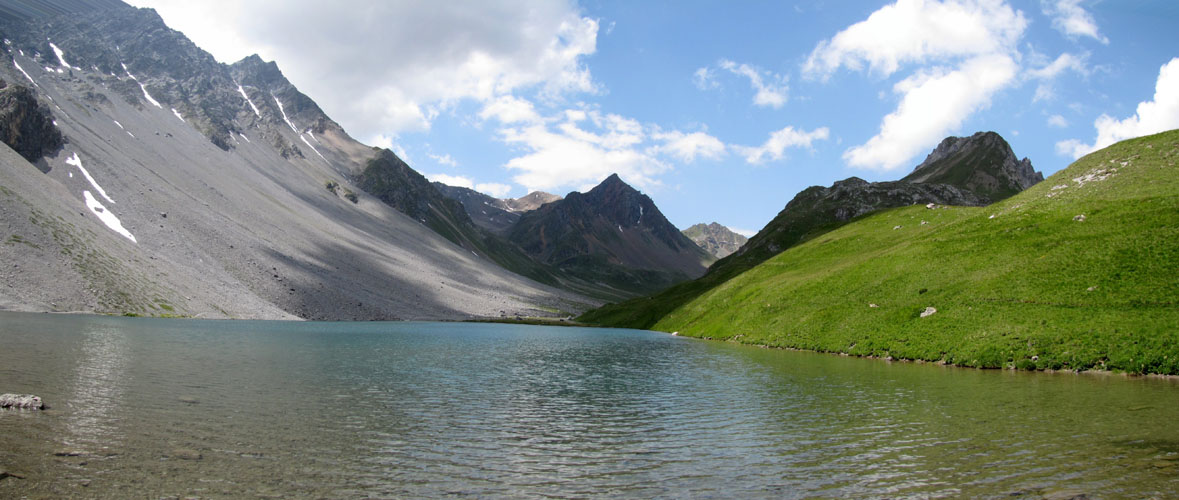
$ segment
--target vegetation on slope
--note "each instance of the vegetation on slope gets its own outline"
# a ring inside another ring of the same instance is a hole
[[[1025,192],[989,207],[928,209],[918,206],[878,212],[797,246],[714,288],[658,320],[652,327],[686,335],[809,350],[941,362],[975,367],[1033,369],[1105,369],[1138,373],[1179,374],[1179,170],[1179,130],[1119,143],[1086,157]]]

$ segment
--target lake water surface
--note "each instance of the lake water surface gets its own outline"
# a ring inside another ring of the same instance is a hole
[[[981,371],[752,348],[641,331],[444,323],[318,323],[176,320],[0,313],[0,392],[40,394],[53,408],[44,412],[0,410],[0,468],[25,477],[0,479],[0,497],[201,498],[604,497],[670,498],[931,497],[1173,498],[1179,495],[1179,384],[1168,380],[1106,376]]]

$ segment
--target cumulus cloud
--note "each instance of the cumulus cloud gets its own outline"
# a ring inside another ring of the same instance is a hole
[[[1085,76],[1089,75],[1090,71],[1087,64],[1088,58],[1087,54],[1078,55],[1063,53],[1050,63],[1027,72],[1027,76],[1033,79],[1040,80],[1033,98],[1033,102],[1055,98],[1054,80],[1064,72],[1070,70]]]
[[[1079,5],[1081,0],[1042,0],[1042,6],[1044,14],[1052,18],[1053,27],[1070,37],[1090,37],[1104,44],[1108,44],[1110,40],[1100,34],[1096,23],[1091,14]]]
[[[891,170],[905,166],[908,160],[939,142],[949,131],[957,128],[971,113],[989,105],[991,96],[1014,81],[1017,73],[1017,65],[1011,56],[997,54],[974,57],[954,70],[937,69],[920,72],[894,85],[894,92],[903,96],[897,109],[883,118],[880,132],[866,143],[847,150],[842,157],[849,165],[868,169]]]
[[[898,108],[883,118],[879,132],[865,143],[846,150],[842,157],[850,166],[880,170],[901,168],[913,157],[936,144],[976,111],[988,107],[995,93],[1018,82],[1018,52],[1016,48],[1028,25],[1023,13],[1013,9],[1002,0],[897,0],[817,45],[803,65],[803,75],[827,79],[841,67],[856,71],[865,69],[879,76],[888,77],[901,70],[902,66],[917,66],[913,73],[894,85],[893,91],[899,98]]]
[[[788,89],[785,76],[779,75],[759,69],[747,64],[738,64],[729,60],[721,60],[718,66],[734,74],[748,78],[755,93],[753,100],[755,106],[781,108],[787,100]]]
[[[436,115],[464,98],[490,102],[523,89],[553,96],[597,90],[581,58],[595,52],[599,28],[597,20],[583,17],[575,4],[562,0],[511,0],[503,2],[406,0],[393,2],[294,0],[265,0],[242,2],[235,0],[132,0],[133,5],[155,7],[170,26],[180,30],[223,62],[232,62],[253,53],[280,63],[285,75],[355,136],[365,141],[402,132],[427,130]]]
[[[1059,128],[1064,128],[1068,127],[1069,123],[1062,115],[1056,114],[1049,117],[1047,121],[1048,125]]]
[[[784,155],[786,148],[812,148],[812,143],[817,140],[826,140],[829,136],[829,131],[827,127],[823,127],[810,131],[797,130],[790,125],[780,130],[773,132],[764,144],[755,147],[743,146],[733,146],[734,149],[744,156],[747,163],[754,164],[761,164],[768,160],[773,161],[780,160]]]
[[[646,148],[640,146],[650,139],[643,126],[635,120],[613,114],[603,114],[596,110],[571,109],[539,123],[506,125],[499,130],[502,141],[523,150],[523,154],[508,161],[505,167],[519,172],[512,180],[529,190],[556,191],[563,188],[578,189],[596,184],[612,173],[617,173],[639,187],[659,186],[658,175],[671,170],[671,165]]]
[[[689,163],[693,162],[699,157],[715,160],[724,156],[726,149],[725,144],[715,137],[703,132],[684,133],[680,131],[662,132],[653,133],[651,137],[664,143],[653,147],[652,152],[666,154],[682,162]]]
[[[943,2],[931,0],[899,0],[876,11],[865,20],[848,27],[829,40],[819,43],[803,65],[803,74],[825,78],[841,67],[859,71],[866,64],[871,71],[887,77],[899,70],[902,64],[941,61],[988,54],[1011,52],[1028,25],[1021,11],[1014,10],[1001,0],[947,0]]]
[[[1179,58],[1174,58],[1161,67],[1152,101],[1139,102],[1134,116],[1119,120],[1103,113],[1094,123],[1097,134],[1094,144],[1086,144],[1076,139],[1062,141],[1056,144],[1056,151],[1060,154],[1078,158],[1119,141],[1179,128]]]

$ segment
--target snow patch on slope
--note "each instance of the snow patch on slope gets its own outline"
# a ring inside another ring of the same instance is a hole
[[[306,139],[304,135],[300,134],[299,138],[319,156],[326,161],[326,157],[325,157]]]
[[[79,169],[84,176],[100,195],[108,201],[113,204],[114,200],[109,197],[104,190],[83,166],[81,161],[76,152],[72,156],[72,157],[66,160],[65,163],[75,166]]]
[[[281,113],[284,120],[295,133],[299,133],[297,129],[289,119],[285,112],[283,105],[279,99],[272,93],[271,94],[279,108]]]
[[[126,73],[130,78],[138,83],[142,90],[145,97],[150,103],[154,105],[158,108],[162,109],[162,105],[150,95],[146,88],[144,84],[137,79],[134,75],[130,73],[125,63],[121,63],[122,66]]]
[[[72,66],[64,59],[64,52],[54,44],[50,41],[49,45],[56,55],[59,61],[61,66],[65,68],[70,68],[76,70],[81,71],[81,68]],[[65,72],[59,68],[58,73],[63,73]]]
[[[172,113],[181,121],[187,123],[186,121],[183,117],[175,108],[171,108]]]
[[[249,97],[242,86],[242,85],[238,84],[238,89],[240,93],[249,105],[257,117],[262,118],[259,110]]]
[[[83,193],[86,205],[108,228],[137,243],[136,237],[123,227],[120,220],[104,206],[86,189]]]
[[[32,83],[36,86],[39,86],[35,80],[20,66],[14,58],[13,61],[15,67]]]

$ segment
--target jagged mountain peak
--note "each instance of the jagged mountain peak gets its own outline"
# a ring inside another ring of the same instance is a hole
[[[708,224],[698,223],[684,230],[683,234],[689,238],[699,246],[720,259],[735,252],[747,242],[747,238],[714,221]]]
[[[943,183],[969,190],[992,202],[1009,197],[1043,180],[1043,174],[1035,171],[1029,159],[1018,159],[1009,144],[997,132],[979,132],[967,137],[947,137],[908,175],[901,180],[916,183]]]

